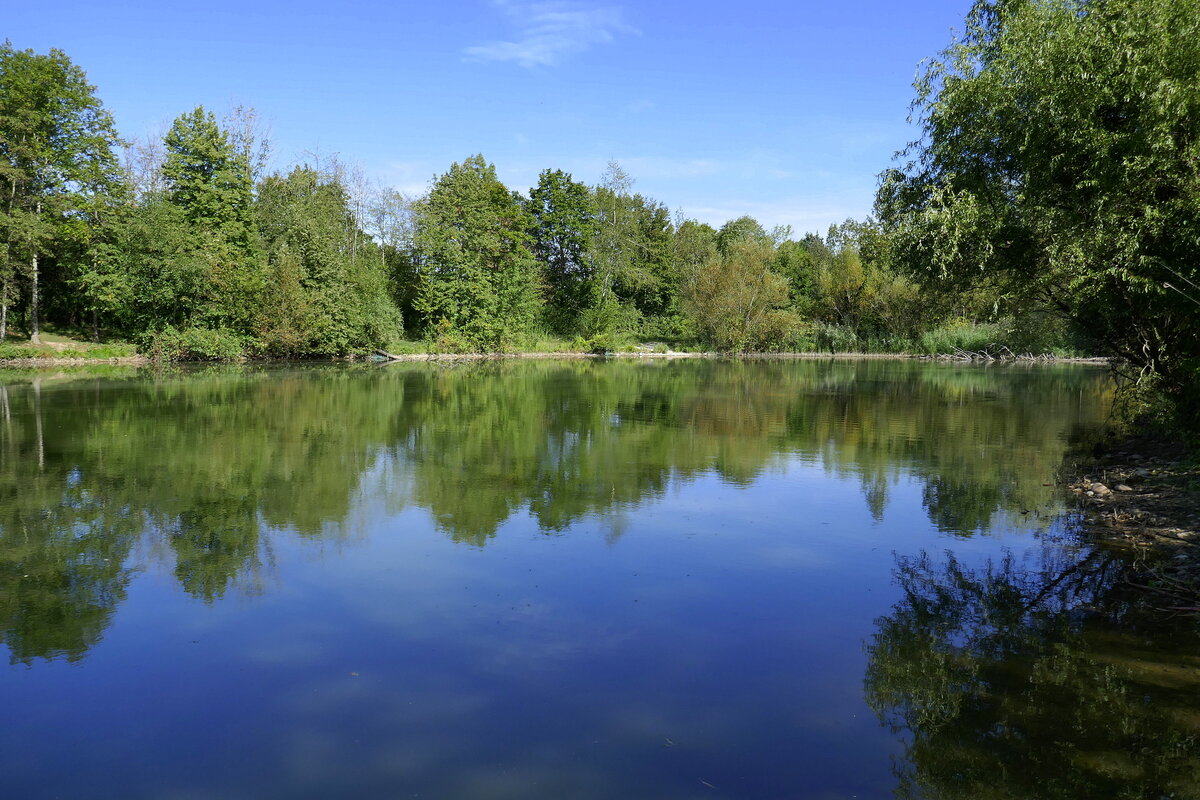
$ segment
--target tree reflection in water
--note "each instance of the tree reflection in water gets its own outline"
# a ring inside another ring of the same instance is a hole
[[[951,553],[940,560],[925,554],[897,558],[896,577],[904,595],[891,614],[880,619],[867,649],[866,699],[884,723],[905,740],[905,754],[896,766],[899,797],[977,800],[991,798],[1155,798],[1200,796],[1200,662],[1194,654],[1195,635],[1184,626],[1176,633],[1193,645],[1176,653],[1148,650],[1142,624],[1163,624],[1140,619],[1138,606],[1119,588],[1123,560],[1101,549],[1082,550],[1047,541],[1036,556],[1021,561],[1012,555],[979,567],[968,567]],[[1171,641],[1158,629],[1157,641]]]
[[[352,510],[373,492],[391,508],[421,507],[440,531],[457,542],[484,547],[513,515],[528,514],[545,534],[565,532],[583,519],[601,519],[615,533],[626,515],[664,495],[670,487],[714,475],[730,487],[745,487],[792,461],[822,467],[832,478],[856,480],[872,515],[883,518],[894,486],[913,479],[923,485],[925,511],[936,528],[963,537],[1013,527],[1022,511],[1055,507],[1055,491],[1044,484],[1062,458],[1070,426],[1100,417],[1104,389],[1095,372],[1077,370],[963,369],[910,362],[706,361],[660,363],[560,362],[288,368],[217,368],[183,373],[118,371],[97,379],[48,379],[16,373],[0,377],[0,631],[14,660],[81,656],[97,642],[146,552],[166,562],[182,590],[205,603],[217,603],[230,591],[255,595],[270,583],[273,537],[286,534],[318,542],[352,536]]]

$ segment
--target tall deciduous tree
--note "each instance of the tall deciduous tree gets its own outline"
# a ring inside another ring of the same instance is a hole
[[[27,306],[31,341],[40,342],[41,277],[44,261],[67,223],[73,224],[83,257],[88,259],[93,237],[77,229],[98,224],[99,199],[117,186],[118,164],[113,148],[120,143],[111,116],[96,96],[83,71],[61,51],[55,49],[42,56],[30,50],[18,51],[7,40],[0,48],[0,213],[4,250],[0,255],[0,338],[6,333],[8,309],[14,294],[16,276],[24,274],[29,286]]]
[[[257,208],[261,233],[268,251],[270,276],[258,327],[259,340],[268,351],[283,355],[340,354],[381,346],[399,333],[399,317],[389,295],[381,248],[362,233],[350,209],[348,192],[337,173],[321,173],[309,166],[296,167],[287,175],[271,175],[260,184]]]
[[[175,119],[164,139],[167,153],[162,172],[168,186],[167,199],[182,212],[193,233],[196,248],[207,265],[208,298],[198,320],[210,326],[246,329],[251,326],[251,310],[262,288],[262,276],[255,267],[255,235],[252,217],[252,168],[213,115],[199,106]]]
[[[420,255],[417,312],[422,315],[428,332],[450,346],[462,346],[481,351],[501,349],[524,336],[531,328],[539,307],[537,265],[530,248],[531,217],[496,175],[494,167],[478,154],[454,165],[435,182],[427,198],[418,205],[415,244]]]
[[[573,180],[571,175],[560,170],[547,170],[540,173],[538,186],[530,190],[528,207],[534,219],[533,250],[541,264],[547,289],[547,312],[551,328],[566,335],[575,332],[581,314],[589,304],[594,274],[588,251],[596,230],[596,202],[587,186]]]
[[[929,280],[962,287],[993,279],[1011,295],[1047,302],[1079,323],[1107,347],[1147,373],[1156,373],[1200,426],[1200,264],[1200,60],[1200,17],[1192,0],[979,0],[970,12],[963,36],[937,57],[918,80],[914,111],[924,135],[909,152],[912,161],[886,175],[876,202],[900,263]]]
[[[593,298],[584,323],[589,335],[607,337],[618,329],[632,327],[639,317],[647,313],[660,313],[667,307],[664,291],[670,291],[672,277],[671,246],[672,225],[667,209],[654,201],[632,192],[634,181],[617,162],[611,162],[595,192],[597,224],[589,254],[593,275]]]

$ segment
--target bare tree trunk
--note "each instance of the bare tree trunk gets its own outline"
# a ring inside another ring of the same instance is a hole
[[[38,256],[35,250],[31,260],[31,289],[29,311],[30,343],[40,345],[39,314],[39,269]]]
[[[7,322],[9,303],[8,291],[9,289],[9,281],[7,276],[0,287],[0,341],[5,341],[7,334]]]
[[[31,291],[29,312],[30,340],[31,344],[41,344],[38,315],[39,309],[39,265],[36,241],[33,247],[33,254],[31,260]],[[37,213],[40,218],[41,206],[40,201],[37,205]]]
[[[98,322],[98,312],[94,309],[92,309],[91,316],[92,337],[93,343],[99,343],[100,339],[100,332]]]

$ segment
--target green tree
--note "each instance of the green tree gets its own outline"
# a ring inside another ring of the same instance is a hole
[[[698,328],[709,343],[721,350],[736,352],[755,350],[776,349],[787,344],[799,322],[798,317],[790,310],[787,281],[770,269],[775,252],[769,241],[744,237],[729,239],[723,253],[705,263],[689,287],[688,303]]]
[[[180,209],[191,233],[194,251],[205,261],[207,295],[196,320],[199,324],[247,331],[251,328],[253,311],[264,284],[256,251],[256,240],[252,214],[253,198],[251,168],[213,114],[199,106],[175,119],[165,138],[166,156],[162,169],[167,185],[167,201]]]
[[[494,167],[478,154],[454,165],[436,181],[429,194],[417,207],[415,248],[420,255],[418,296],[415,305],[422,317],[427,334],[440,339],[444,346],[483,351],[501,350],[528,334],[539,311],[537,263],[530,249],[530,217],[496,175]]]
[[[804,316],[811,316],[813,303],[816,297],[815,274],[815,264],[817,256],[809,245],[808,237],[802,241],[786,240],[778,244],[772,268],[787,280],[793,306]],[[816,241],[820,242],[819,237],[812,236]]]
[[[669,211],[665,205],[640,194],[635,194],[632,199],[633,215],[636,239],[636,256],[639,262],[639,273],[646,278],[628,288],[618,287],[618,291],[626,296],[644,319],[657,317],[670,312],[672,299],[679,294],[678,274],[674,267],[672,249],[673,225]]]
[[[593,266],[587,257],[596,228],[597,213],[593,196],[587,186],[573,180],[571,175],[560,170],[546,170],[540,174],[538,185],[530,190],[528,207],[534,219],[533,236],[533,250],[541,265],[547,291],[547,315],[551,328],[562,335],[576,332],[581,314],[589,304],[594,276]]]
[[[764,244],[772,244],[772,238],[756,219],[748,215],[726,222],[717,233],[717,247],[723,253],[730,251],[737,244],[747,240]]]
[[[691,283],[704,265],[717,254],[717,231],[709,225],[688,219],[677,221],[672,242],[672,256],[682,286],[686,286]]]
[[[381,346],[399,334],[400,319],[389,295],[383,253],[359,228],[357,218],[350,212],[348,192],[337,174],[323,174],[308,166],[295,167],[288,175],[271,175],[260,184],[256,208],[262,237],[269,256],[269,279],[257,331],[261,343],[268,351],[282,355],[343,354]]]
[[[1144,374],[1156,374],[1194,427],[1200,422],[1200,340],[1195,331],[1200,312],[1200,268],[1194,255],[1200,242],[1200,20],[1192,0],[981,0],[971,9],[963,36],[931,61],[918,80],[914,112],[924,135],[908,152],[911,161],[886,175],[876,201],[899,263],[928,282],[962,288],[993,280],[1007,296],[1053,307],[1087,329],[1103,349],[1123,357]]]
[[[657,202],[632,192],[634,181],[615,161],[610,163],[594,193],[597,210],[597,225],[589,256],[594,275],[592,303],[584,317],[585,332],[599,341],[608,342],[636,333],[644,316],[666,312],[674,289],[672,259],[672,226],[668,210]]]
[[[124,329],[135,334],[170,327],[186,328],[197,315],[197,311],[209,297],[207,280],[208,266],[204,253],[197,248],[193,231],[181,208],[160,197],[149,196],[142,201],[121,208],[112,227],[110,245],[104,252],[101,267],[110,278],[114,299],[113,314]]]
[[[40,342],[40,315],[44,258],[57,252],[61,259],[64,240],[75,239],[75,259],[91,260],[95,237],[91,230],[100,223],[101,198],[117,187],[120,172],[113,148],[120,143],[111,117],[88,83],[84,72],[59,49],[40,56],[31,50],[17,51],[7,40],[0,47],[0,192],[3,196],[3,210],[0,214],[4,250],[0,255],[0,339],[7,333],[7,318],[17,276],[23,274],[29,286],[27,309],[31,341]]]
[[[367,230],[379,245],[386,266],[392,298],[401,315],[402,323],[407,328],[418,328],[415,306],[419,285],[417,274],[418,258],[414,250],[415,218],[413,201],[403,194],[393,189],[380,189],[373,196],[367,211]]]

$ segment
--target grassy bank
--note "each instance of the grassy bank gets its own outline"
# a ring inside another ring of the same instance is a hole
[[[42,332],[40,344],[34,344],[22,335],[11,335],[4,341],[0,342],[0,363],[34,364],[54,364],[74,362],[105,362],[135,360],[143,360],[135,344],[124,342],[90,342],[74,336],[56,332]]]

